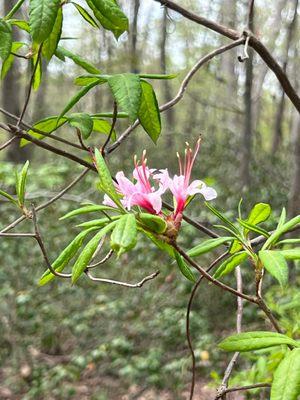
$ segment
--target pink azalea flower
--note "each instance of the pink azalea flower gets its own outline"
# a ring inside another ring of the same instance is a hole
[[[177,153],[179,161],[179,171],[180,175],[175,175],[173,179],[169,179],[169,187],[174,197],[175,203],[174,219],[180,219],[190,197],[195,195],[199,193],[203,195],[206,200],[211,200],[217,197],[216,191],[212,188],[207,186],[203,181],[199,180],[195,180],[190,183],[192,169],[197,155],[199,151],[200,145],[200,139],[198,139],[194,153],[187,142],[185,153],[185,159],[183,164],[179,154]],[[164,176],[163,179],[167,179]]]
[[[151,183],[151,179],[155,179],[154,170],[149,169],[147,166],[147,159],[145,158],[146,152],[144,151],[142,156],[141,165],[139,165],[139,162],[136,157],[134,158],[135,168],[133,172],[133,177],[135,182],[130,181],[121,170],[116,175],[116,179],[117,183],[115,184],[118,192],[123,196],[121,200],[123,206],[129,210],[134,206],[138,206],[153,214],[160,214],[162,207],[162,201],[161,197],[164,192],[168,188],[167,183],[156,179],[160,186],[156,189]],[[109,205],[115,207],[114,202],[105,194],[103,204]]]

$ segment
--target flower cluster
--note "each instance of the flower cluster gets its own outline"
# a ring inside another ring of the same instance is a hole
[[[152,214],[163,216],[162,209],[162,195],[169,189],[173,195],[174,203],[174,211],[168,218],[180,225],[183,211],[193,196],[199,193],[207,200],[211,200],[217,197],[217,193],[213,188],[209,187],[201,180],[195,180],[191,182],[191,174],[194,163],[200,147],[200,138],[196,144],[194,152],[187,142],[183,161],[177,152],[179,163],[179,175],[176,175],[172,178],[170,177],[167,169],[159,170],[147,168],[146,151],[143,152],[141,160],[138,161],[136,155],[134,158],[135,167],[133,173],[133,182],[126,177],[122,171],[117,173],[115,186],[121,197],[121,201],[124,207],[129,210],[134,206],[138,206]],[[106,195],[105,195],[103,204],[115,207],[114,202]]]

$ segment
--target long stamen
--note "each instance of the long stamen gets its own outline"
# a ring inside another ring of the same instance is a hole
[[[178,159],[179,167],[179,174],[182,175],[183,173],[182,167],[182,163],[181,158],[179,153],[177,152],[176,154]]]

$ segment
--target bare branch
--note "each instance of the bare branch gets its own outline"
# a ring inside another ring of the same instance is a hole
[[[17,139],[16,137],[13,137],[6,142],[0,146],[0,151],[4,150],[4,149],[10,145],[13,141]]]
[[[110,249],[106,256],[99,261],[95,263],[88,266],[87,269],[92,269],[97,267],[103,264],[109,260],[112,256],[114,253],[114,252],[111,248],[111,251]]]
[[[103,155],[105,155],[105,150],[111,139],[115,126],[117,121],[118,109],[116,101],[114,101],[113,112],[113,118],[111,128],[108,136],[104,144],[101,149],[102,156]]]
[[[2,233],[1,231],[0,236],[1,237],[8,237],[8,238],[10,237],[14,238],[21,237],[30,237],[35,238],[35,234],[33,233]]]
[[[156,271],[156,272],[144,278],[139,282],[135,284],[126,283],[126,282],[117,281],[109,279],[101,278],[97,278],[91,275],[91,274],[88,269],[85,272],[89,279],[93,281],[93,282],[102,283],[112,284],[126,287],[133,288],[139,288],[143,286],[147,281],[152,280],[157,276],[159,275],[160,271]]]
[[[245,391],[260,388],[270,388],[271,386],[271,384],[267,383],[260,383],[256,384],[250,385],[238,387],[234,387],[226,389],[222,395],[218,395],[216,398],[216,400],[221,398],[224,394],[234,392],[241,391]]]

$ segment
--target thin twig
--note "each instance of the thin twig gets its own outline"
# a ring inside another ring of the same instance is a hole
[[[260,388],[270,388],[271,386],[271,384],[267,383],[260,383],[256,384],[237,387],[234,387],[226,389],[222,395],[218,395],[216,398],[216,400],[221,398],[223,394],[240,391],[245,391]]]
[[[109,260],[112,256],[114,252],[112,249],[110,250],[109,251],[106,256],[99,261],[95,263],[88,266],[87,269],[92,269],[97,267],[103,264]]]
[[[101,149],[102,156],[103,155],[105,155],[105,150],[111,139],[117,121],[118,109],[116,101],[114,101],[113,112],[113,118],[111,128],[106,140],[104,144]]]
[[[190,317],[193,301],[199,286],[204,277],[202,275],[198,280],[194,286],[190,296],[187,308],[186,321],[186,339],[187,337],[188,346],[192,359],[192,377],[190,391],[190,395],[189,399],[192,400],[193,398],[195,385],[196,369],[196,359],[194,351],[191,337],[190,326]],[[223,259],[227,256],[228,252],[225,252],[220,256],[208,267],[206,271],[209,272],[215,266]]]
[[[37,69],[40,62],[40,58],[42,49],[42,45],[41,43],[38,50],[36,62],[34,66],[33,71],[29,84],[27,91],[27,93],[24,105],[18,121],[17,123],[17,127],[19,127],[25,114],[27,107],[28,106],[32,90],[32,86]]]
[[[0,146],[0,151],[1,151],[3,150],[11,144],[12,144],[12,142],[18,138],[15,137],[13,137],[6,142]]]
[[[51,199],[35,208],[36,213],[37,212],[41,210],[46,208],[52,204],[57,200],[63,197],[65,193],[72,189],[89,171],[89,169],[86,169],[68,185]],[[21,216],[21,217],[17,219],[9,225],[0,231],[0,233],[4,233],[9,231],[26,219],[26,216]]]
[[[112,284],[122,286],[130,288],[139,288],[143,286],[147,281],[152,280],[157,276],[159,275],[160,271],[156,271],[156,272],[144,278],[139,282],[135,284],[132,284],[124,282],[109,279],[101,278],[97,278],[91,275],[91,274],[88,269],[85,272],[89,279],[93,281],[94,282]]]
[[[11,237],[13,238],[22,237],[33,237],[34,239],[35,235],[34,233],[0,233],[0,237],[9,237],[7,238]]]
[[[32,204],[32,216],[34,227],[35,232],[35,236],[34,236],[40,248],[46,264],[51,273],[56,276],[62,278],[67,278],[69,279],[73,276],[70,274],[66,274],[55,271],[55,270],[49,260],[42,237],[39,230],[37,220],[35,207]]]

